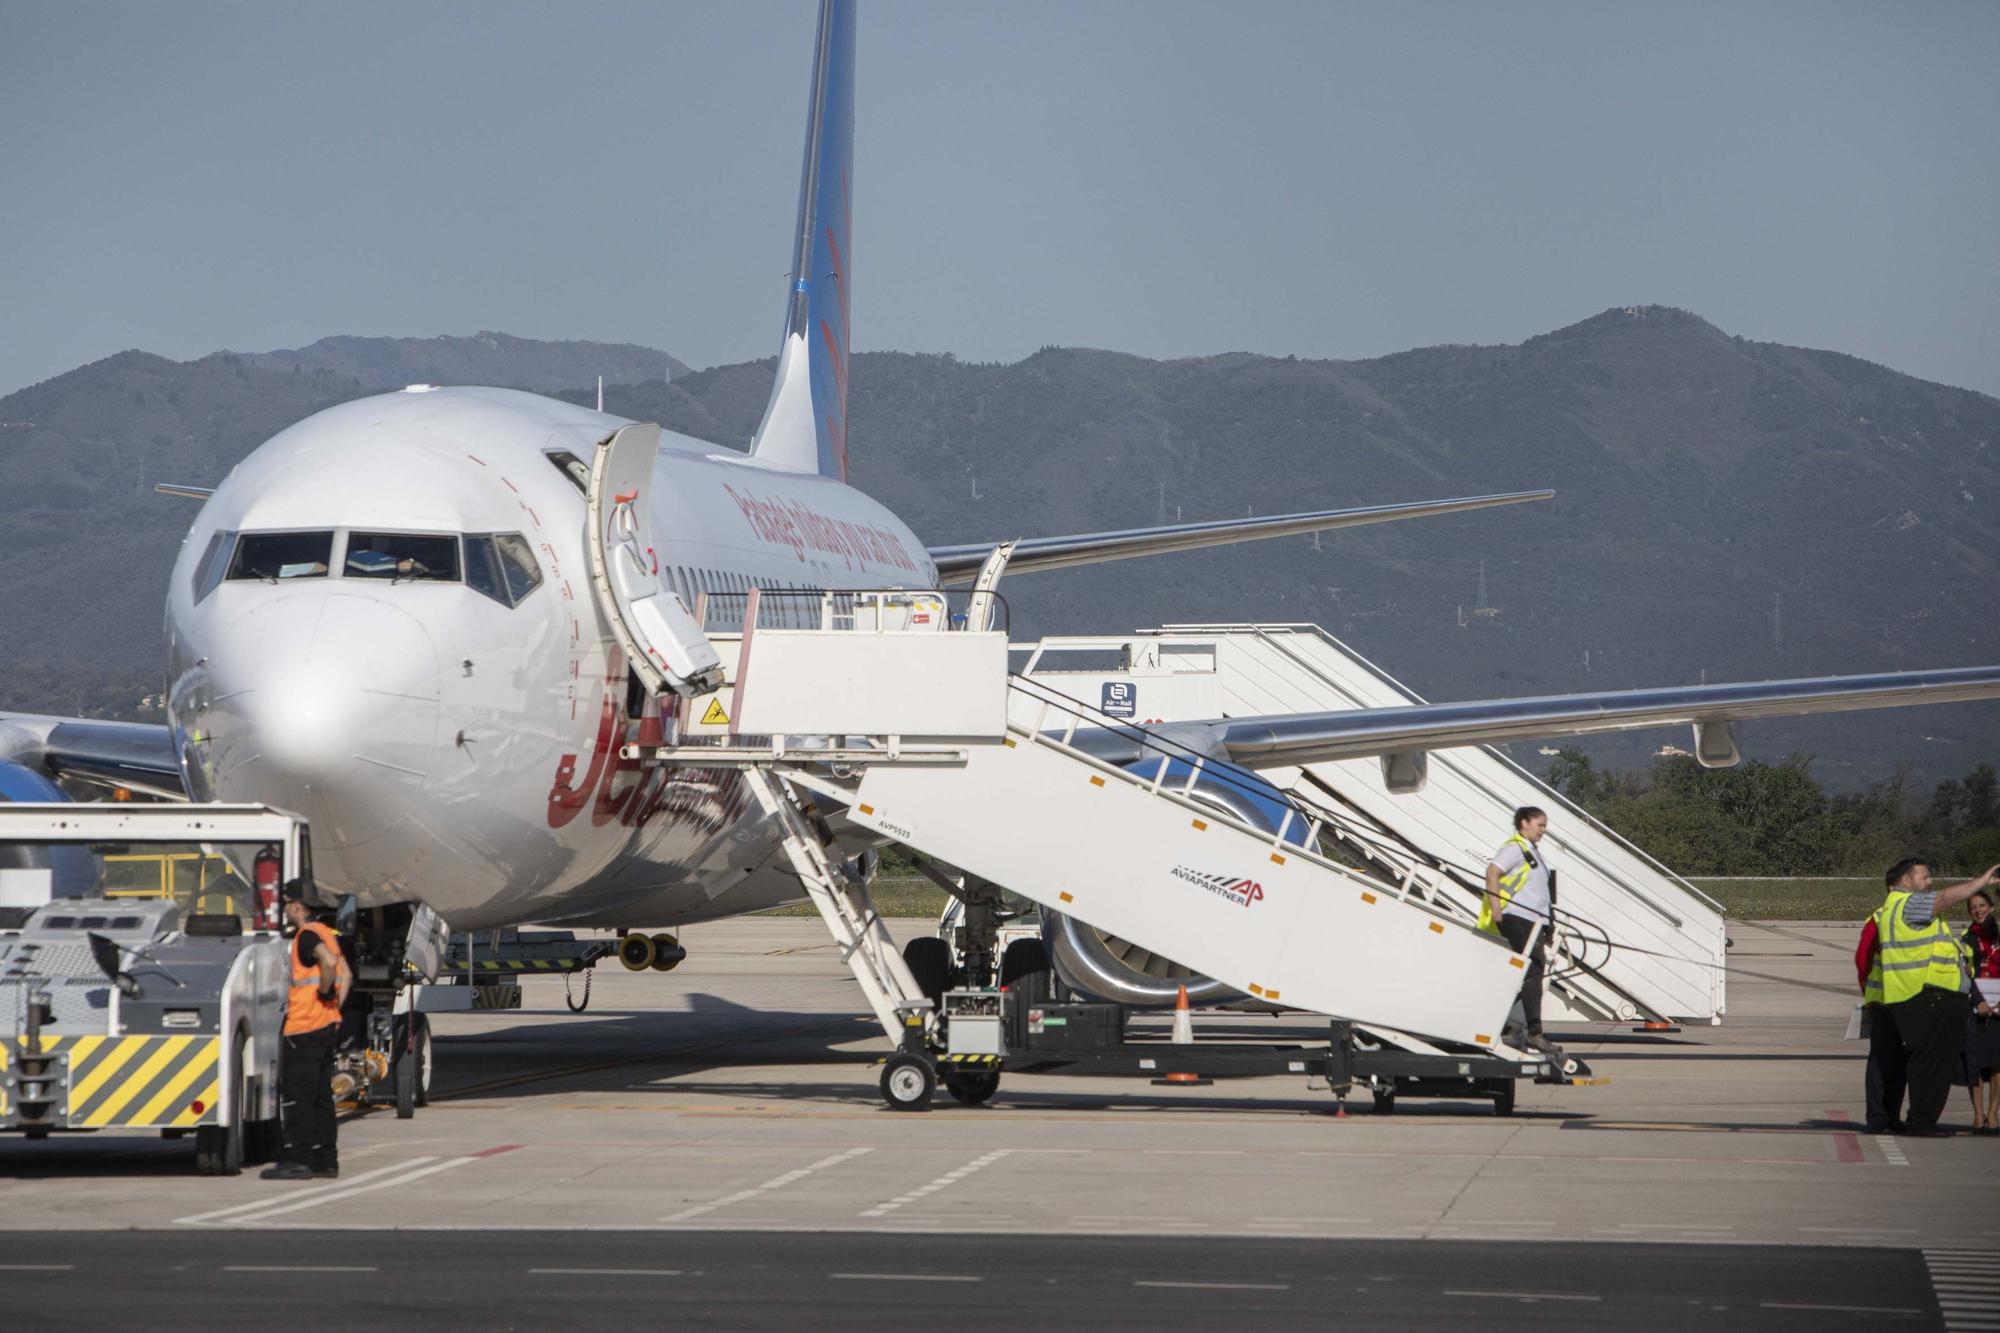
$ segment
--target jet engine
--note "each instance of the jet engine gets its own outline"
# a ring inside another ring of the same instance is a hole
[[[1085,996],[1138,1008],[1172,1008],[1185,985],[1191,1005],[1222,1004],[1244,997],[1238,991],[1133,942],[1120,939],[1076,919],[1044,909],[1044,936],[1053,970],[1070,989]],[[1284,823],[1288,805],[1281,791],[1251,771],[1211,761],[1204,765],[1188,794],[1193,799],[1274,834]],[[1172,759],[1160,785],[1178,790],[1194,767],[1191,760]],[[1307,823],[1295,816],[1285,832],[1287,842],[1302,846]],[[1128,770],[1144,773],[1150,781],[1158,770],[1159,758],[1127,764]]]
[[[103,881],[102,862],[87,846],[71,844],[40,845],[0,843],[0,870],[49,870],[52,898],[88,897],[97,893]],[[68,802],[71,798],[57,784],[37,770],[15,762],[0,760],[0,802]]]

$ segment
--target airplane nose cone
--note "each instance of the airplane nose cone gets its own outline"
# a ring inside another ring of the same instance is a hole
[[[216,662],[235,678],[215,702],[233,716],[232,764],[217,777],[224,799],[263,801],[299,812],[311,821],[315,846],[330,851],[370,842],[402,821],[428,776],[438,723],[440,675],[434,646],[424,626],[404,608],[368,595],[333,593],[276,599],[250,610],[232,625]]]

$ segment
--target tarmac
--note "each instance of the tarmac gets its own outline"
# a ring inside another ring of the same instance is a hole
[[[1401,1099],[1390,1116],[1292,1076],[1171,1089],[1131,1080],[1008,1074],[990,1106],[961,1107],[943,1095],[928,1115],[888,1111],[875,1085],[885,1042],[817,920],[753,917],[686,930],[687,963],[667,975],[601,968],[585,1011],[568,1010],[561,978],[529,979],[523,1010],[437,1016],[434,1103],[406,1122],[383,1110],[353,1116],[342,1126],[342,1178],[308,1185],[193,1176],[190,1143],[94,1136],[0,1143],[0,1230],[10,1292],[73,1292],[91,1266],[160,1265],[159,1291],[206,1264],[279,1262],[309,1230],[314,1263],[374,1270],[373,1292],[439,1277],[437,1254],[473,1245],[498,1272],[468,1292],[468,1315],[507,1292],[507,1322],[535,1320],[549,1267],[631,1299],[633,1282],[676,1304],[743,1290],[722,1305],[790,1323],[803,1301],[834,1326],[857,1285],[936,1305],[942,1286],[980,1284],[969,1306],[996,1323],[1066,1309],[1105,1326],[1200,1311],[1201,1293],[1232,1292],[1259,1327],[1322,1320],[1329,1305],[1432,1321],[1833,1326],[2000,1328],[1999,1139],[1905,1140],[1861,1132],[1862,1044],[1843,1039],[1852,1003],[1852,926],[1733,922],[1726,1022],[1664,1035],[1604,1025],[1553,1031],[1611,1082],[1601,1087],[1522,1086],[1516,1115],[1497,1118],[1488,1103]],[[1292,1019],[1199,1014],[1196,1030],[1310,1041],[1319,1029]],[[1945,1122],[1970,1123],[1962,1090]],[[61,1235],[138,1229],[138,1237]]]

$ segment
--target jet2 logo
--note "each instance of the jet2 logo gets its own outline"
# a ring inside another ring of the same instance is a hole
[[[1171,873],[1176,877],[1196,885],[1228,901],[1246,908],[1264,899],[1265,895],[1260,883],[1249,879],[1198,871],[1180,864]]]

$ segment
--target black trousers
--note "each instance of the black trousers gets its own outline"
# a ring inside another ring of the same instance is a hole
[[[331,1024],[314,1031],[284,1038],[280,1066],[282,1152],[280,1161],[301,1163],[317,1169],[337,1168],[337,1124],[331,1083],[340,1028],[338,1024]]]
[[[1883,1132],[1902,1120],[1903,1103],[1908,1081],[1908,1062],[1891,1012],[1885,1005],[1872,1005],[1865,1011],[1869,1029],[1869,1046],[1865,1077],[1865,1122],[1869,1132]]]
[[[1906,1122],[1911,1131],[1933,1128],[1944,1110],[1957,1076],[1966,1031],[1969,1002],[1964,994],[1927,986],[1914,998],[1885,1007],[1890,1013],[1907,1062],[1909,1109]]]
[[[1520,996],[1526,1031],[1530,1036],[1542,1034],[1542,1001],[1546,963],[1545,933],[1537,940],[1526,967]],[[1538,922],[1518,916],[1503,916],[1498,923],[1503,936],[1516,953],[1520,953]]]

